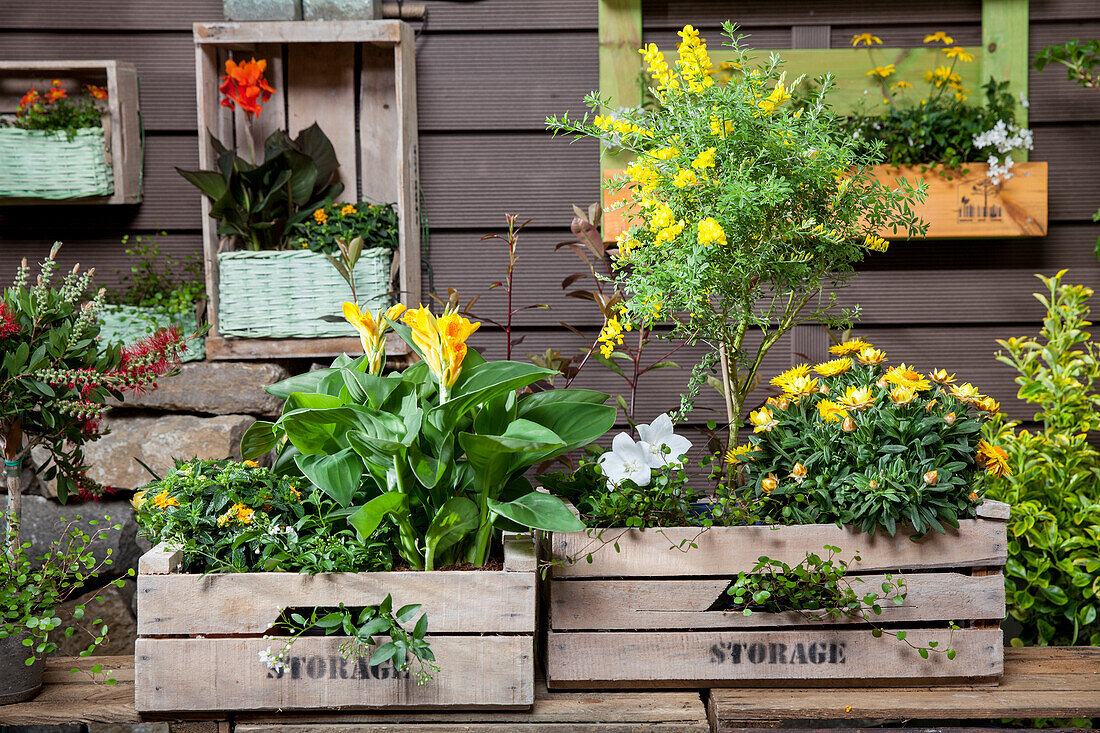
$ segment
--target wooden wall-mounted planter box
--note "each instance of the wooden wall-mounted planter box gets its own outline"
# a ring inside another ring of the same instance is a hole
[[[1002,633],[997,623],[1005,614],[1004,581],[1000,571],[1007,559],[1007,505],[986,501],[976,519],[963,520],[958,531],[930,535],[915,543],[906,536],[868,535],[834,525],[758,526],[716,528],[618,529],[572,533],[555,533],[549,538],[553,567],[546,658],[547,683],[551,689],[692,688],[754,685],[872,686],[902,682],[921,685],[997,680],[1003,673]],[[825,624],[795,612],[743,614],[709,609],[729,597],[725,592],[740,571],[750,571],[761,555],[793,565],[827,545],[842,547],[841,560],[859,554],[863,560],[850,566],[849,574],[865,578],[868,590],[878,587],[882,574],[900,574],[909,588],[903,606],[883,602],[880,622],[893,630],[906,629],[909,642],[922,643],[932,640],[958,651],[955,660],[934,652],[926,661],[904,642],[885,635],[875,639],[867,625],[856,619]],[[680,547],[684,539],[697,541],[698,548]],[[953,632],[946,628],[950,619],[964,628]]]
[[[873,170],[879,181],[893,185],[897,176],[913,181],[923,179],[928,185],[927,197],[924,203],[913,207],[915,213],[930,224],[926,239],[989,238],[1046,236],[1048,222],[1046,162],[1016,163],[1012,170],[1013,177],[994,187],[986,176],[988,165],[983,163],[967,164],[965,174],[940,175],[940,169],[922,173],[918,167],[876,166]],[[613,241],[630,225],[628,218],[630,207],[607,211],[610,206],[630,198],[625,187],[616,192],[603,189],[604,241]],[[624,170],[604,170],[604,181],[623,175]],[[880,234],[889,239],[909,239],[884,229]]]
[[[111,195],[61,199],[45,198],[0,198],[0,205],[83,204],[135,204],[141,201],[143,153],[142,132],[139,108],[139,90],[137,73],[133,64],[114,60],[96,61],[0,61],[0,115],[14,114],[23,95],[33,86],[43,93],[54,79],[60,79],[71,98],[85,93],[85,85],[105,86],[108,94],[107,109],[103,119],[107,162],[113,175],[113,191]],[[11,165],[10,161],[0,160],[0,166]]]
[[[219,83],[227,59],[267,58],[267,78],[277,91],[255,122],[255,137],[261,141],[278,128],[293,136],[316,121],[333,143],[340,166],[337,176],[346,185],[340,201],[353,202],[363,199],[397,204],[399,219],[399,249],[395,257],[398,299],[415,307],[420,301],[420,221],[418,195],[418,146],[414,40],[412,27],[400,20],[369,21],[310,21],[195,24],[194,31],[197,71],[200,168],[211,169],[216,159],[209,138],[210,134],[247,155],[248,145],[242,116],[220,105]],[[212,326],[206,346],[211,359],[242,359],[282,357],[323,357],[358,352],[362,346],[349,325],[347,338],[228,338],[218,332],[219,276],[217,253],[231,245],[216,233],[217,223],[209,217],[210,202],[203,196],[204,257]],[[395,337],[386,345],[389,354],[408,354],[408,346]]]
[[[534,702],[534,643],[536,599],[536,558],[530,536],[519,535],[506,538],[503,570],[323,574],[255,573],[200,575],[177,572],[182,555],[159,545],[141,558],[138,571],[138,636],[135,655],[135,705],[139,712],[198,712],[264,710],[374,709],[454,708],[459,709],[526,709]],[[303,636],[291,647],[287,670],[277,675],[258,658],[261,650],[278,650],[283,639],[263,639],[285,608],[377,605],[389,593],[395,606],[420,603],[428,618],[430,643],[440,669],[426,685],[390,666],[369,668],[364,662],[344,661],[338,650],[346,636]]]

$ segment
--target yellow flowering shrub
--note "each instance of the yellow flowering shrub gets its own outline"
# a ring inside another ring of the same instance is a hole
[[[808,104],[796,110],[790,99],[802,80],[787,78],[778,56],[757,64],[727,22],[725,46],[735,53],[730,72],[719,81],[705,41],[691,25],[683,27],[674,59],[652,44],[641,49],[655,106],[610,112],[610,104],[593,93],[586,99],[595,116],[574,120],[565,115],[548,119],[548,127],[558,133],[595,137],[635,156],[614,188],[630,187],[631,225],[618,240],[619,256],[614,266],[620,288],[631,295],[608,337],[612,341],[628,323],[645,328],[662,320],[672,323],[672,337],[711,346],[711,353],[696,369],[681,412],[687,411],[707,374],[721,362],[731,424],[738,414],[764,354],[786,331],[803,321],[845,322],[847,314],[836,315],[814,299],[825,286],[841,286],[867,251],[885,249],[887,242],[875,234],[885,229],[921,235],[926,227],[912,212],[910,202],[923,199],[923,192],[903,180],[889,187],[872,178],[868,169],[880,160],[877,148],[861,148],[827,106],[831,83],[827,81]]]

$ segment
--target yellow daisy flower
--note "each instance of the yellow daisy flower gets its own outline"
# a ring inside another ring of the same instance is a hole
[[[896,71],[895,64],[889,64],[885,66],[877,66],[866,72],[866,76],[871,77],[887,78],[893,75]]]
[[[954,43],[954,39],[941,31],[936,32],[925,36],[923,42],[926,43],[941,42],[946,45],[950,45]]]
[[[854,47],[858,45],[882,45],[882,40],[878,37],[870,33],[866,32],[853,36],[851,44]]]
[[[955,47],[944,49],[944,52],[947,57],[956,59],[961,62],[968,63],[973,62],[973,56],[966,51],[963,47],[955,46]]]

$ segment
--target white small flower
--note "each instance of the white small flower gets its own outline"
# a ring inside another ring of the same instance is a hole
[[[649,425],[638,424],[637,428],[641,444],[646,447],[650,467],[657,468],[667,466],[681,467],[683,458],[693,445],[687,438],[675,434],[671,418],[666,412],[659,416]]]
[[[1019,95],[1021,106],[1026,109],[1030,107],[1029,101],[1022,91]]]
[[[279,673],[286,668],[285,660],[276,654],[272,653],[271,649],[269,646],[267,649],[258,652],[259,659],[267,668]]]
[[[630,480],[640,487],[648,486],[652,476],[649,460],[649,450],[644,446],[634,441],[625,433],[620,433],[613,439],[612,450],[601,455],[597,462],[607,479],[609,489],[613,489],[624,480]]]

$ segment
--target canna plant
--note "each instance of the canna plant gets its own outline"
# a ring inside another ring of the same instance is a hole
[[[464,342],[480,326],[449,309],[438,317],[422,306],[386,323],[422,358],[406,370],[385,375],[367,356],[353,359],[343,354],[328,368],[293,377],[268,388],[268,392],[286,400],[282,416],[274,422],[259,421],[244,434],[242,453],[253,458],[277,447],[276,471],[304,476],[348,511],[348,520],[365,542],[385,520],[397,527],[399,557],[413,569],[431,570],[460,562],[484,566],[499,530],[530,528],[552,531],[576,531],[584,528],[558,497],[535,491],[524,473],[529,467],[594,442],[614,424],[616,408],[603,404],[609,395],[586,390],[562,389],[519,396],[518,391],[554,374],[548,369],[512,361],[487,362]],[[353,496],[360,492],[367,500],[351,507]]]
[[[611,185],[630,188],[633,225],[617,239],[616,281],[629,296],[615,321],[606,320],[603,343],[617,343],[619,329],[649,327],[676,314],[669,337],[709,347],[708,354],[696,368],[680,414],[686,414],[710,372],[718,367],[724,387],[729,434],[727,448],[736,445],[740,415],[765,354],[793,327],[808,320],[839,325],[853,314],[834,312],[822,289],[845,284],[867,251],[883,251],[889,243],[876,233],[885,229],[922,235],[926,228],[909,207],[924,194],[902,179],[894,189],[876,180],[868,169],[881,161],[881,142],[864,146],[847,133],[827,102],[831,79],[799,109],[787,103],[799,81],[787,79],[777,56],[759,65],[741,44],[733,24],[724,24],[734,71],[726,83],[716,82],[705,42],[691,25],[682,29],[677,61],[670,63],[653,43],[641,50],[647,64],[655,103],[651,108],[611,112],[608,102],[591,93],[586,100],[596,117],[580,120],[552,117],[546,123],[556,133],[596,137],[635,156],[624,176]]]

